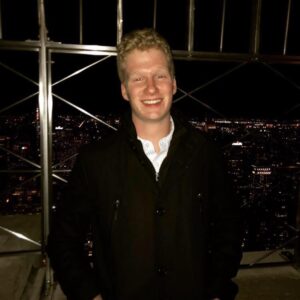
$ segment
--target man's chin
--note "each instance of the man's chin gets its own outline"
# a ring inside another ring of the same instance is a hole
[[[135,120],[139,122],[149,123],[153,123],[153,124],[161,122],[165,120],[169,120],[170,116],[170,114],[163,114],[165,115],[157,114],[148,114],[150,115],[146,115],[138,116],[132,115],[133,119],[134,122]]]

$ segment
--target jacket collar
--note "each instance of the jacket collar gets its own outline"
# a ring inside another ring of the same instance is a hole
[[[137,141],[137,133],[134,125],[132,120],[131,113],[130,109],[129,109],[125,111],[121,117],[121,123],[120,130],[126,134],[129,141],[133,142]],[[171,116],[172,116],[174,122],[175,128],[173,136],[173,139],[175,139],[179,136],[180,136],[186,131],[186,127],[192,126],[188,124],[187,120],[181,113],[176,110],[172,108],[171,112]]]

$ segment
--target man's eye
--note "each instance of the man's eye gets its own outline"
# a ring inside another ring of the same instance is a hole
[[[164,79],[167,78],[167,75],[163,74],[159,74],[157,77],[160,79]]]
[[[141,77],[137,77],[133,78],[133,81],[135,82],[139,82],[143,80],[143,78]]]

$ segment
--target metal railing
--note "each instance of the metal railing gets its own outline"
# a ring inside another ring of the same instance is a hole
[[[11,155],[34,167],[33,173],[39,173],[33,175],[32,179],[40,178],[42,214],[42,233],[41,242],[33,241],[28,237],[19,235],[7,228],[0,227],[4,230],[32,242],[41,247],[43,253],[49,231],[49,217],[53,202],[53,180],[58,180],[62,182],[68,181],[62,174],[70,171],[55,167],[61,162],[53,163],[53,108],[55,100],[61,102],[85,115],[90,118],[95,120],[111,130],[116,130],[115,126],[110,124],[88,110],[74,103],[65,97],[53,91],[53,89],[70,79],[80,75],[98,65],[114,59],[117,48],[113,45],[94,45],[84,44],[84,5],[82,0],[78,1],[78,20],[79,32],[78,43],[55,42],[49,37],[46,18],[47,14],[47,9],[43,0],[37,0],[39,33],[36,40],[27,40],[23,41],[7,39],[4,30],[4,14],[2,2],[0,2],[0,49],[4,52],[10,51],[29,52],[37,53],[38,59],[38,82],[33,80],[4,62],[0,59],[0,67],[14,73],[38,87],[38,91],[30,94],[12,104],[0,108],[0,115],[38,95],[39,133],[40,141],[39,145],[40,153],[39,164],[0,145],[0,150],[4,151],[7,155]],[[215,108],[198,97],[196,93],[210,85],[223,79],[242,68],[254,62],[261,64],[289,84],[293,88],[300,89],[299,85],[278,69],[275,65],[298,65],[300,61],[300,55],[288,55],[289,35],[290,31],[291,13],[293,2],[289,0],[286,9],[282,52],[278,54],[262,53],[261,47],[262,0],[250,0],[252,9],[251,18],[249,29],[250,34],[248,52],[238,53],[225,51],[224,43],[226,39],[227,1],[223,0],[222,5],[218,47],[217,51],[202,51],[195,49],[195,21],[199,2],[190,0],[187,15],[186,49],[174,49],[173,53],[176,61],[190,62],[194,61],[203,62],[232,63],[231,67],[209,79],[197,87],[192,89],[179,87],[180,95],[174,99],[174,105],[184,99],[190,99],[219,118],[225,116]],[[86,56],[96,58],[93,62],[80,67],[56,81],[53,80],[53,63],[59,55],[67,55]],[[118,0],[116,4],[116,45],[120,40],[124,30],[124,24],[127,20],[124,14],[124,1]],[[153,0],[152,26],[157,29],[159,2]],[[47,264],[46,281],[49,286],[54,281],[49,264]],[[293,240],[299,239],[299,231],[297,230]],[[66,160],[73,158],[74,153],[64,159]],[[261,257],[251,265],[265,258]],[[298,108],[300,104],[296,105],[293,109]],[[280,251],[281,247],[273,251]]]

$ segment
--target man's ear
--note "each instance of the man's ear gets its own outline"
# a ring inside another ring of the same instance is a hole
[[[126,87],[124,83],[121,83],[121,91],[122,97],[125,99],[123,100],[129,101],[129,98]]]
[[[173,94],[174,96],[177,91],[177,83],[175,77],[173,80]]]

